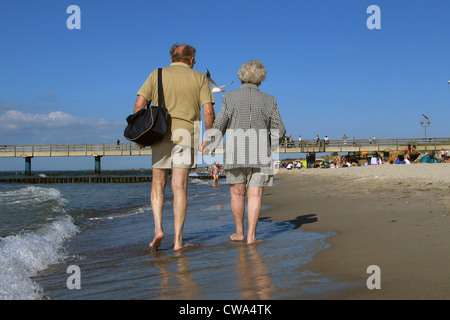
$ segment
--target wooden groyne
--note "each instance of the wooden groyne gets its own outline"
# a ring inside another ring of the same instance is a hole
[[[20,177],[4,178],[0,178],[0,183],[22,183],[37,184],[60,183],[128,183],[151,182],[151,176],[124,176],[126,177],[97,176],[87,177],[89,176],[73,177],[41,177],[37,176],[35,177]]]
[[[0,183],[21,183],[36,184],[69,183],[134,183],[151,182],[152,178],[151,175],[145,176],[41,176],[38,175],[34,176],[30,176],[6,177],[0,178]],[[189,179],[196,179],[207,180],[212,179],[212,176],[206,175],[201,175],[197,176],[190,176]],[[223,178],[226,176],[219,176],[219,178]]]

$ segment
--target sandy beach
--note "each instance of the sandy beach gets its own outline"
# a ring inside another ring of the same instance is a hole
[[[277,186],[265,189],[263,203],[271,208],[263,211],[262,217],[276,221],[290,221],[296,224],[299,230],[333,232],[337,235],[328,238],[329,248],[322,251],[314,257],[313,261],[301,268],[354,284],[351,288],[337,292],[330,296],[320,296],[319,299],[450,299],[450,164],[418,164],[404,165],[386,164],[379,165],[346,168],[324,169],[280,169],[276,176]],[[366,281],[373,273],[367,273],[367,268],[372,265],[379,266],[381,289],[368,289]]]

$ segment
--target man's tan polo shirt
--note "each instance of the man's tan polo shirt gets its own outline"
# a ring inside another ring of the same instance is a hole
[[[186,63],[176,62],[167,67],[163,68],[162,74],[165,103],[172,120],[171,127],[171,133],[178,129],[185,129],[189,132],[191,139],[190,146],[194,148],[194,121],[201,121],[201,106],[207,103],[215,103],[214,97],[208,82],[206,76],[199,72],[190,68]],[[158,74],[157,69],[152,72],[139,90],[137,94],[145,98],[148,102],[152,101],[154,105],[158,105]],[[168,133],[164,138],[163,142],[171,142],[171,134]],[[189,143],[178,141],[176,136],[173,142],[177,144],[189,145]],[[179,130],[175,135],[180,132]]]

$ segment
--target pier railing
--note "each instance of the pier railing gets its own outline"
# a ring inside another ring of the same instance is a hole
[[[285,141],[279,146],[278,153],[308,153],[347,152],[370,151],[399,151],[409,144],[413,145],[420,150],[431,150],[450,149],[450,138],[404,138],[400,139],[332,139],[328,141],[302,140]],[[103,156],[127,156],[152,155],[151,147],[141,149],[134,143],[113,143],[111,144],[63,144],[41,145],[0,145],[0,157],[21,157],[25,158],[40,157],[53,157],[84,156],[102,157]],[[225,142],[222,148],[215,151],[215,153],[223,153],[225,148]]]
[[[151,155],[151,148],[140,149],[135,143],[121,143],[119,144],[81,144],[31,145],[0,145],[0,157],[35,157],[42,156],[46,157],[67,156],[105,156],[112,155],[110,156],[145,155]]]
[[[430,151],[450,148],[450,138],[412,138],[390,139],[334,139],[327,141],[322,139],[318,140],[304,140],[284,141],[280,146],[278,151],[281,153],[307,153],[314,152],[318,153],[337,152],[385,151],[399,151],[409,144],[410,144],[419,150],[428,150]]]

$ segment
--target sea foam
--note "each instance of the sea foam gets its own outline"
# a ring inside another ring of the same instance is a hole
[[[32,233],[28,233],[0,238],[0,300],[26,300],[39,299],[43,298],[43,292],[41,287],[30,278],[51,265],[62,261],[65,257],[63,250],[63,243],[77,233],[78,229],[70,216],[64,216]]]

